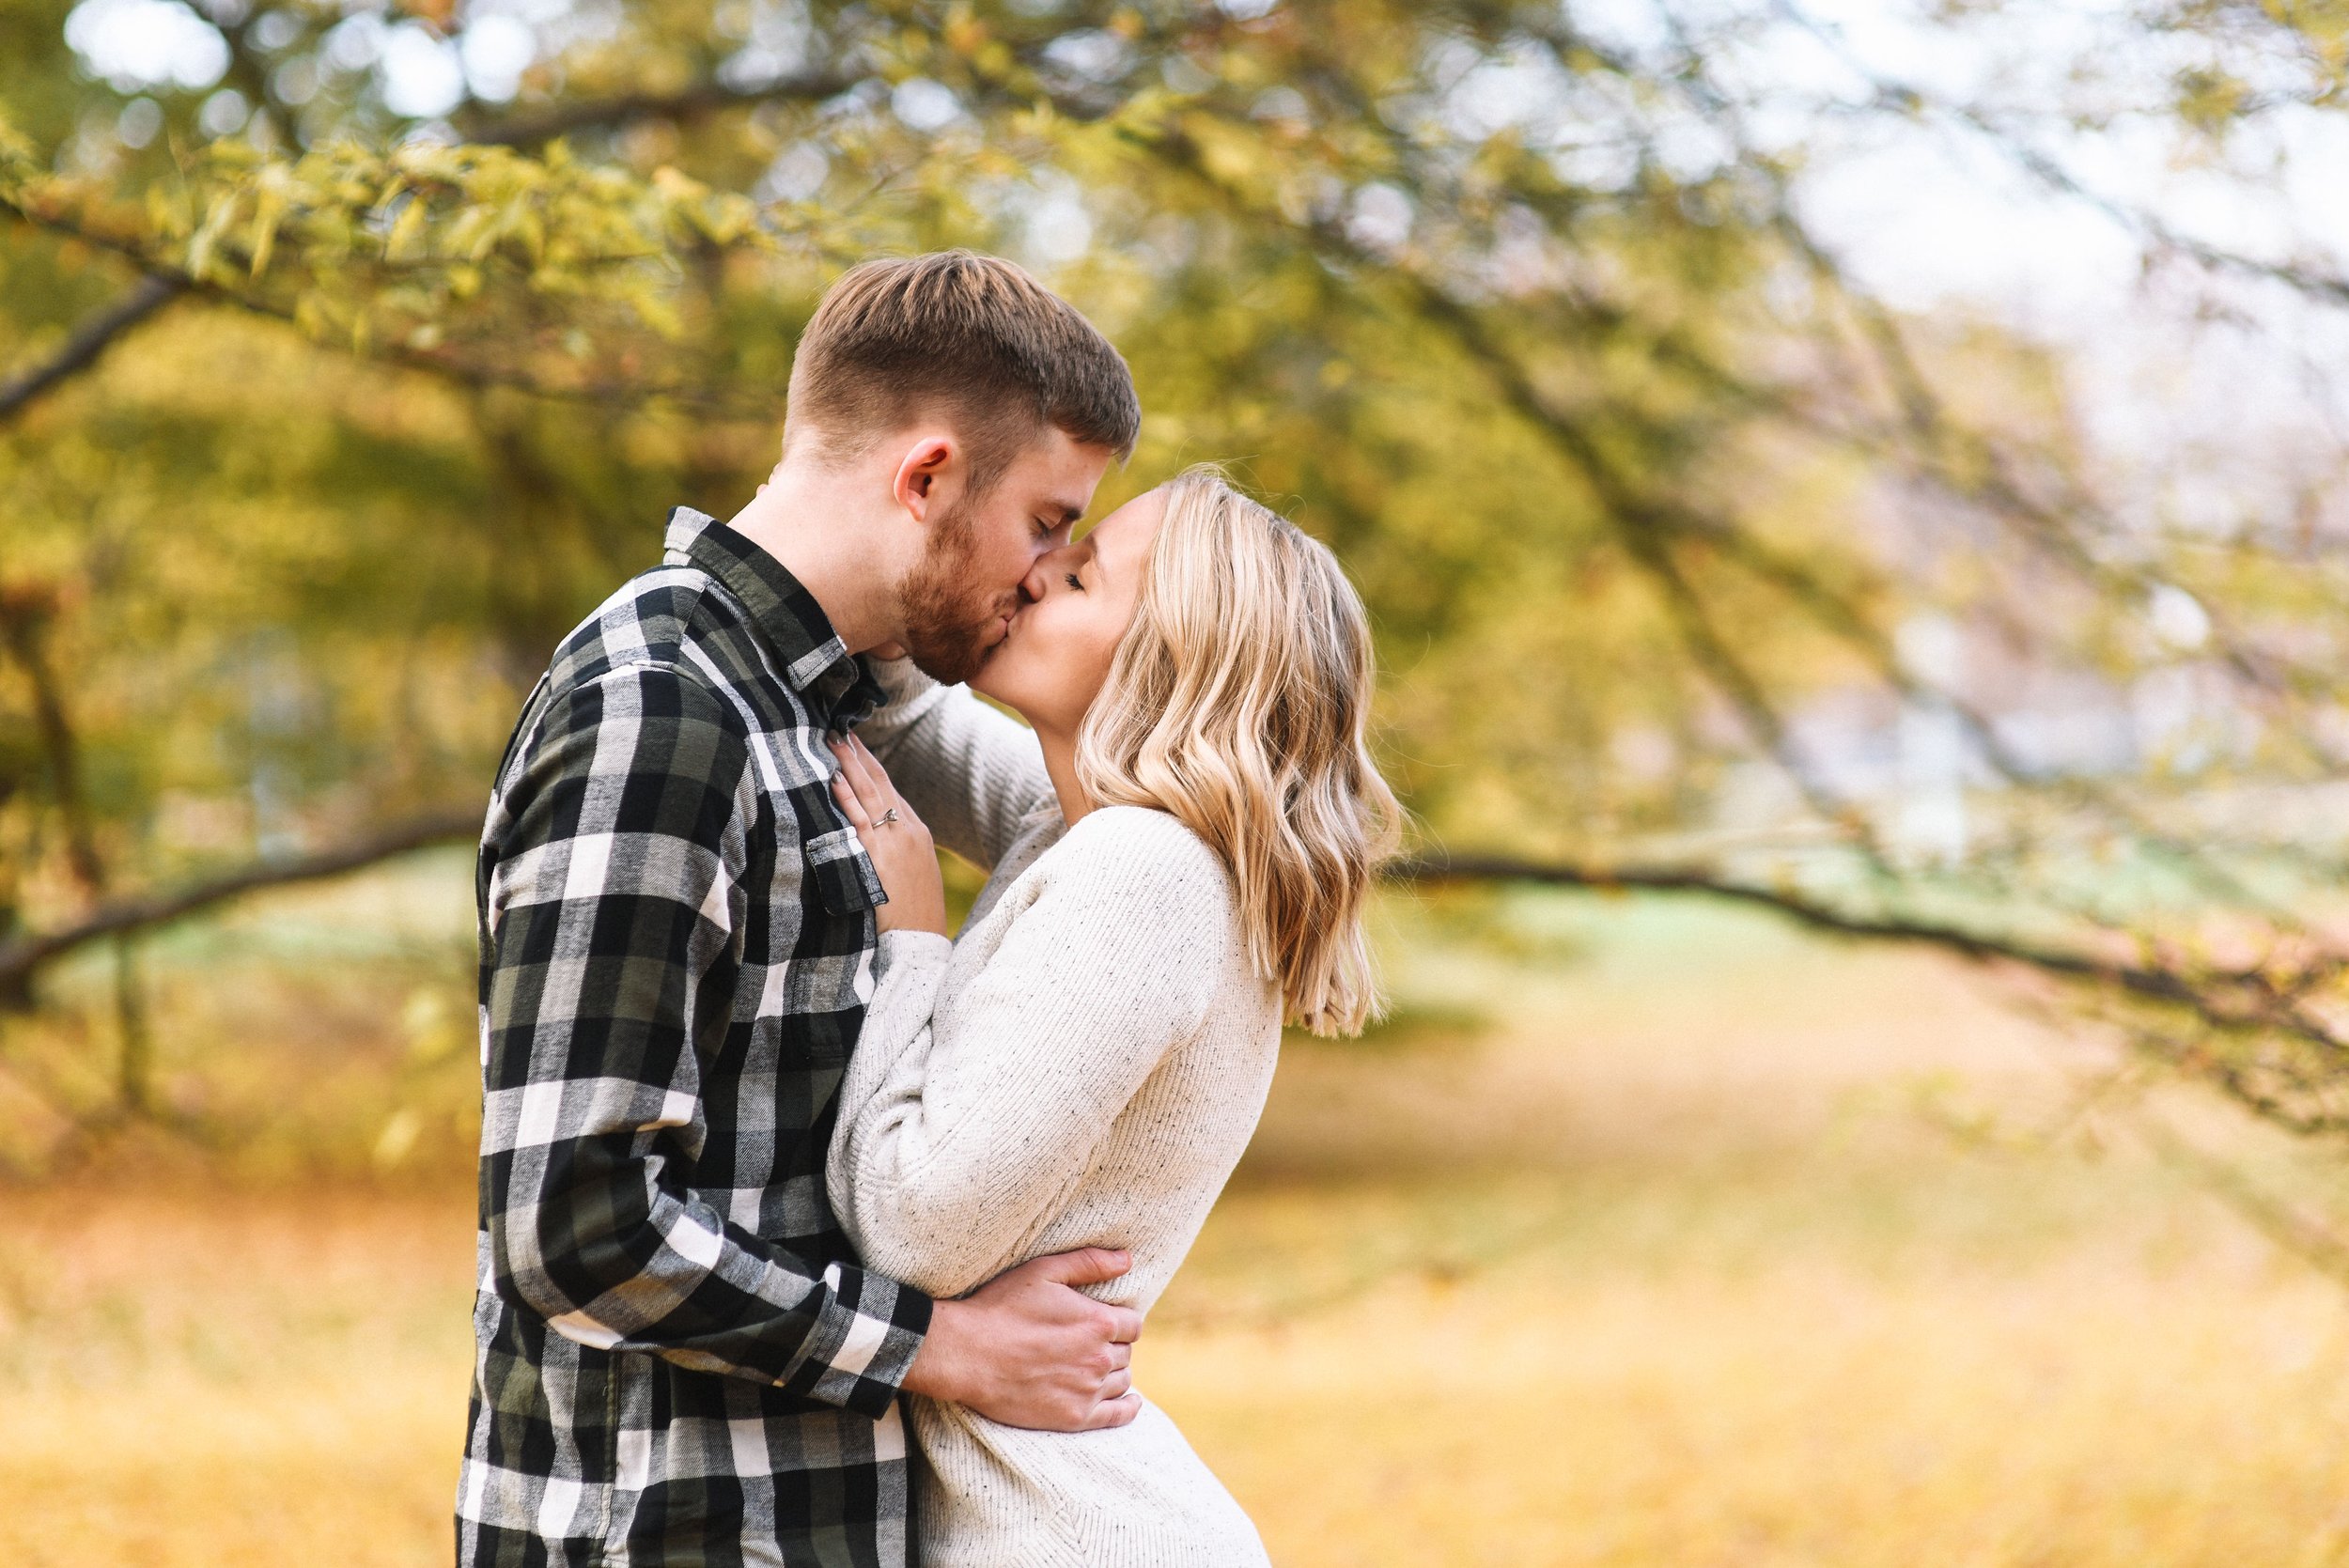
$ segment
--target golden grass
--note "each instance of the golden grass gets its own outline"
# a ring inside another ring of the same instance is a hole
[[[2062,1051],[1935,961],[1820,950],[1756,925],[1587,904],[1543,906],[1581,956],[1502,964],[1422,933],[1401,978],[1418,1011],[1382,1043],[1292,1049],[1259,1141],[1144,1341],[1139,1374],[1251,1509],[1286,1568],[1412,1563],[1882,1568],[2303,1568],[2349,1562],[2349,1293],[2276,1252],[2172,1172],[2135,1153],[1962,1147],[1917,1121],[1907,1090],[1923,1072],[2009,1115],[2038,1115],[2060,1090]],[[422,1564],[443,1561],[467,1367],[471,1192],[452,1170],[406,1189],[185,1173],[142,1185],[95,1175],[8,1192],[0,1238],[0,1564]]]

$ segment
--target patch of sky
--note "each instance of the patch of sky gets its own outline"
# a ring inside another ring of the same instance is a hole
[[[1091,247],[1094,230],[1092,218],[1073,183],[1056,182],[1043,187],[1040,199],[1030,209],[1022,230],[1023,248],[1031,259],[1046,267],[1066,265],[1081,257]]]
[[[1052,40],[1044,50],[1044,59],[1050,67],[1068,76],[1093,83],[1106,83],[1116,79],[1126,70],[1130,52],[1128,44],[1114,34],[1099,29],[1085,29],[1066,34]]]
[[[961,103],[950,87],[930,78],[913,76],[897,85],[891,94],[891,110],[901,122],[916,132],[930,132],[943,129],[963,116]]]
[[[216,26],[180,0],[84,0],[66,17],[64,38],[87,70],[127,94],[142,87],[175,86],[192,91],[210,87],[225,74],[230,58],[226,41]]]
[[[1553,131],[1560,107],[1573,97],[1573,80],[1544,52],[1525,44],[1493,58],[1472,57],[1462,69],[1443,73],[1453,79],[1440,97],[1439,119],[1449,132],[1465,140],[1481,141],[1506,131]]]
[[[490,101],[503,102],[516,96],[522,76],[536,58],[537,41],[533,28],[518,17],[491,12],[471,21],[459,40],[459,50],[465,78],[474,97]]]
[[[265,52],[278,52],[291,45],[302,34],[302,24],[299,19],[289,11],[280,9],[266,12],[256,21],[248,33],[248,39],[253,45]]]
[[[2212,629],[2210,617],[2199,600],[2186,590],[2165,582],[2155,587],[2149,597],[2148,618],[2155,636],[2171,648],[2185,653],[2199,650],[2208,641]]]
[[[136,149],[148,146],[162,129],[163,118],[160,106],[151,99],[142,96],[125,104],[117,122],[115,136],[126,147]]]
[[[381,17],[367,11],[350,16],[327,31],[322,39],[321,54],[328,65],[341,72],[355,73],[370,70],[382,55],[388,29]]]
[[[1251,108],[1252,117],[1268,122],[1299,124],[1310,122],[1310,106],[1302,94],[1292,86],[1282,85],[1272,87],[1258,95]]]
[[[753,190],[755,198],[765,202],[800,202],[811,199],[821,190],[830,172],[830,161],[822,149],[811,142],[801,141],[784,149],[771,163]]]
[[[1371,182],[1355,191],[1345,225],[1350,239],[1369,250],[1383,253],[1398,250],[1408,241],[1415,215],[1411,200],[1400,188],[1381,182]]]
[[[242,94],[235,89],[227,88],[210,95],[200,108],[197,118],[198,127],[208,135],[216,138],[231,135],[244,127],[251,116],[251,107]]]
[[[736,91],[754,91],[806,69],[812,54],[813,35],[804,8],[796,5],[757,4],[729,8],[737,21],[726,36],[742,38],[742,46],[720,64],[717,73],[722,83]]]
[[[415,119],[430,119],[446,114],[463,101],[467,84],[464,61],[456,44],[412,21],[392,27],[383,38],[380,70],[383,102],[396,114]]]
[[[317,62],[306,56],[298,56],[282,63],[271,75],[271,90],[278,101],[298,108],[315,98],[319,84]]]

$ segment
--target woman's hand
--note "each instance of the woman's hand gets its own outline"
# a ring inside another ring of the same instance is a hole
[[[876,910],[878,930],[914,930],[946,935],[943,888],[930,832],[894,789],[884,768],[862,740],[850,736],[829,742],[840,767],[831,782],[834,797],[856,831],[879,874],[888,900]]]

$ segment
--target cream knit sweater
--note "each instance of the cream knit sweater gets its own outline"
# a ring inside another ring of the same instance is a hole
[[[1250,967],[1227,876],[1212,850],[1170,815],[1133,807],[1102,808],[1065,829],[1032,734],[958,689],[938,689],[905,666],[882,667],[894,701],[860,730],[941,842],[993,871],[959,939],[894,931],[881,937],[876,989],[844,1081],[828,1176],[832,1205],[868,1265],[939,1296],[959,1296],[1023,1260],[1094,1244],[1129,1249],[1132,1271],[1091,1294],[1146,1313],[1175,1271],[1254,1128],[1271,1079],[1280,1032],[1278,992]],[[921,1462],[915,1527],[929,1568],[1246,1568],[1267,1561],[1253,1527],[1162,1412],[1146,1401],[1136,1422],[1113,1431],[1062,1436],[1002,1427],[953,1404],[910,1400]]]

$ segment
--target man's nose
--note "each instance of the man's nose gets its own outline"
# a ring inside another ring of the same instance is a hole
[[[1037,602],[1047,596],[1054,577],[1057,564],[1066,552],[1073,549],[1073,545],[1064,545],[1046,551],[1037,557],[1019,584],[1022,597],[1028,602]]]
[[[1037,558],[1018,586],[1023,603],[1040,602],[1047,591],[1048,576],[1045,564],[1051,558],[1048,555]]]

